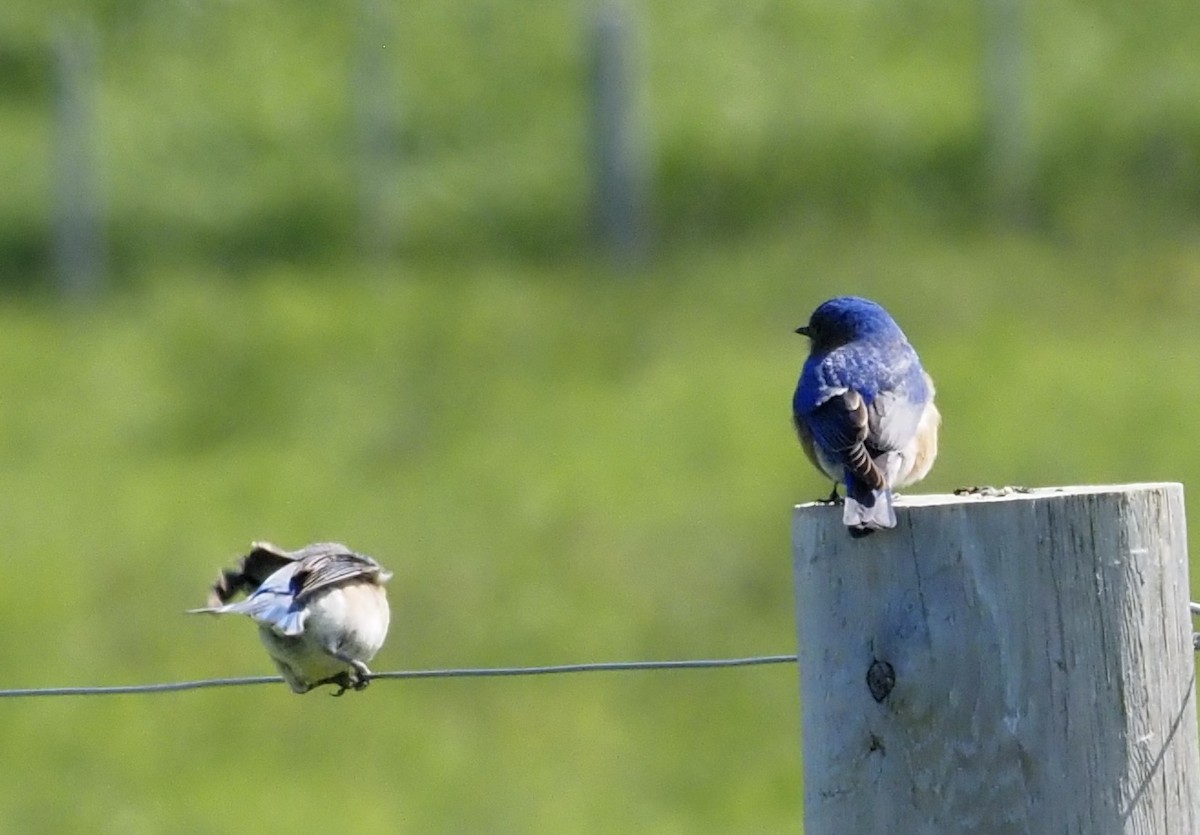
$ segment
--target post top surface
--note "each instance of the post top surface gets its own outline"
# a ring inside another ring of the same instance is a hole
[[[1122,494],[1149,491],[1182,490],[1182,484],[1175,482],[1148,482],[1111,485],[1081,485],[1054,487],[1038,487],[1032,488],[1017,486],[994,487],[988,486],[961,488],[959,492],[947,494],[896,494],[895,503],[896,507],[923,507],[978,503],[1013,502],[1027,501],[1060,496],[1098,494]],[[828,502],[816,501],[796,505],[796,510],[828,506]]]

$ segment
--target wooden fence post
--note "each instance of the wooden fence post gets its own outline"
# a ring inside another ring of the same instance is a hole
[[[627,266],[636,264],[643,256],[648,243],[647,225],[648,221],[647,196],[650,181],[646,132],[641,110],[641,73],[634,22],[626,5],[618,0],[599,0],[591,21],[588,46],[590,61],[589,91],[591,108],[591,163],[594,194],[593,221],[595,239],[617,263]]]
[[[99,182],[97,171],[96,66],[97,36],[91,24],[61,25],[54,41],[55,86],[54,91],[54,142],[53,161],[55,182],[53,256],[57,289],[62,297],[77,300],[97,296],[103,282],[105,248]]]
[[[1026,226],[1032,219],[1032,194],[1036,164],[1032,140],[1029,74],[1029,38],[1026,30],[1024,0],[983,0],[981,7],[983,26],[983,60],[982,64],[987,174],[993,213],[1002,221]]]
[[[805,835],[951,835],[1017,833],[1160,835],[1200,832],[1200,773],[1183,490],[1178,483],[1022,490],[1005,494],[910,496],[898,501],[898,528],[853,540],[841,525],[841,510],[817,503],[795,508],[793,536],[802,711]]]
[[[400,122],[399,88],[393,68],[397,47],[393,5],[382,0],[358,0],[356,30],[353,47],[350,95],[354,118],[358,195],[358,232],[360,252],[370,261],[385,262],[394,255],[402,234],[399,206]]]

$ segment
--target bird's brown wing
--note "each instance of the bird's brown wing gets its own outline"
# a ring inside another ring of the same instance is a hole
[[[373,558],[354,552],[338,544],[320,544],[309,546],[296,554],[304,554],[292,580],[292,591],[297,601],[303,601],[319,591],[353,579],[377,578],[387,580],[381,567]]]
[[[224,605],[239,594],[251,594],[273,573],[298,558],[294,554],[267,542],[254,542],[249,553],[242,557],[234,567],[222,571],[213,585],[208,597],[208,606],[213,607]]]

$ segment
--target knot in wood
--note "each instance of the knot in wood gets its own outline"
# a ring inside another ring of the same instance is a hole
[[[888,662],[876,659],[869,666],[866,676],[866,682],[873,699],[878,703],[882,703],[887,697],[895,686],[896,678],[894,669]]]

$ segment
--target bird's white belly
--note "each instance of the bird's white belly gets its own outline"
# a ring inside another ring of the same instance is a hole
[[[307,602],[307,615],[302,633],[294,636],[281,635],[269,626],[260,624],[260,638],[285,679],[295,692],[304,692],[314,685],[346,671],[352,670],[352,666],[337,656],[365,663],[371,660],[384,643],[389,625],[390,613],[384,588],[369,581],[334,587],[316,595]]]
[[[390,612],[384,588],[373,583],[362,582],[343,585],[316,596],[308,604],[309,613],[304,634],[315,636],[319,644],[355,660],[369,662],[382,646],[388,632]]]
[[[936,458],[938,450],[938,431],[941,417],[937,408],[931,400],[926,404],[914,436],[899,453],[899,463],[891,485],[896,488],[913,484],[923,479],[928,473]]]

